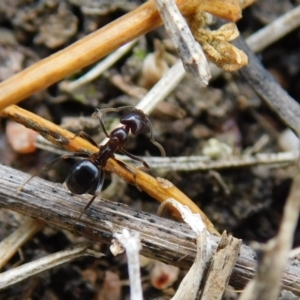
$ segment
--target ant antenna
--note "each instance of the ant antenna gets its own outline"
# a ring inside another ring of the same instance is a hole
[[[162,145],[154,140],[153,127],[153,126],[148,116],[146,114],[145,116],[147,120],[148,125],[150,132],[150,140],[152,143],[154,145],[159,149],[162,157],[166,157],[166,153]]]

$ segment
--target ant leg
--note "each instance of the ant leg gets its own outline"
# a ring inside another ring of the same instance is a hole
[[[23,191],[22,190],[26,184],[30,181],[35,177],[44,171],[48,170],[55,164],[59,161],[63,159],[67,159],[74,158],[82,157],[83,158],[91,156],[85,153],[76,153],[78,154],[67,155],[61,156],[55,159],[49,163],[47,164],[36,173],[33,175],[27,180],[22,184],[22,186],[17,189],[17,192]]]
[[[103,187],[104,181],[104,172],[101,168],[101,171],[99,175],[99,181],[97,187],[93,196],[86,205],[81,213],[77,219],[75,223],[75,225],[77,224],[86,210],[88,209],[95,199],[100,193]]]
[[[119,148],[120,153],[121,152],[130,158],[134,160],[142,162],[145,168],[150,169],[149,165],[142,159],[128,152],[122,148]]]
[[[122,167],[130,172],[134,175],[135,175],[135,171],[128,165],[124,163],[125,162],[119,160],[114,157],[113,159]]]
[[[141,189],[138,184],[136,182],[136,177],[137,175],[135,171],[129,166],[123,162],[115,158],[113,159],[121,166],[126,169],[133,174],[133,180],[134,184],[138,189],[138,190],[142,191],[142,187]],[[148,164],[147,166],[149,167]]]
[[[110,138],[110,136],[107,131],[105,127],[103,119],[103,115],[101,111],[102,110],[98,110],[92,114],[93,119],[94,118],[98,117],[98,119],[100,123],[100,125],[107,138]]]
[[[97,143],[93,140],[93,138],[83,131],[80,131],[76,133],[73,138],[74,139],[78,136],[86,140],[92,144],[93,145],[97,147],[99,147]]]
[[[165,157],[166,155],[166,153],[162,145],[154,140],[153,129],[152,123],[151,122],[149,118],[145,115],[147,120],[150,131],[150,140],[152,143],[153,144],[159,149],[162,157]]]

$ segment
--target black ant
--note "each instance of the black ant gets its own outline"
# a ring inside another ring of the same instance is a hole
[[[59,160],[73,158],[85,158],[77,163],[70,170],[65,183],[67,187],[72,193],[80,195],[89,193],[94,195],[87,204],[75,223],[79,221],[82,215],[100,193],[102,189],[104,181],[104,167],[106,166],[108,159],[113,158],[122,166],[127,165],[116,159],[114,154],[117,150],[122,153],[135,160],[142,162],[144,166],[149,169],[148,164],[142,159],[126,151],[123,147],[127,141],[130,131],[133,135],[137,135],[144,131],[148,127],[150,130],[150,140],[160,151],[162,156],[165,156],[165,152],[163,147],[159,143],[154,140],[152,124],[149,118],[143,111],[130,106],[126,106],[118,108],[109,108],[96,111],[91,117],[98,117],[101,127],[108,139],[105,145],[98,145],[89,135],[82,131],[76,134],[74,138],[77,136],[84,138],[99,149],[99,151],[90,155],[86,153],[79,153],[71,155],[66,155],[59,157],[44,167],[43,169],[48,169]],[[116,128],[109,135],[105,127],[103,119],[103,114],[109,112],[117,112],[129,109],[131,109],[120,118],[120,122],[123,126]],[[21,188],[31,179],[34,175],[25,182]]]

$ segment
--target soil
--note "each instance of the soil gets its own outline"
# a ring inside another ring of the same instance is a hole
[[[168,156],[200,155],[208,140],[213,137],[228,145],[235,155],[253,147],[265,135],[268,139],[258,152],[273,153],[282,151],[278,142],[279,136],[287,128],[237,72],[222,75],[201,90],[188,75],[167,98],[164,107],[159,106],[150,117],[153,124],[155,137],[164,147]],[[290,166],[259,166],[227,169],[222,171],[165,172],[162,176],[171,181],[199,205],[221,233],[224,229],[247,244],[252,241],[265,242],[276,234],[294,173]],[[65,47],[140,5],[140,1],[54,0],[2,0],[0,4],[0,81],[5,80],[28,66]],[[135,97],[126,95],[114,84],[113,77],[118,73],[125,83],[133,87],[140,84],[142,70],[144,57],[154,49],[154,40],[159,40],[172,58],[176,55],[164,30],[159,28],[140,39],[134,49],[100,77],[73,93],[64,93],[58,83],[22,102],[21,106],[73,131],[84,130],[98,142],[104,137],[99,125],[89,118],[96,108],[116,107],[126,105],[135,105],[138,101]],[[95,245],[98,250],[106,254],[105,259],[83,258],[33,277],[0,292],[0,299],[129,299],[129,289],[125,282],[128,278],[125,256],[112,257],[107,245]],[[300,99],[300,33],[297,29],[257,55],[265,67],[294,99]],[[243,19],[236,24],[245,38],[298,5],[299,1],[277,0],[260,0],[243,12]],[[53,228],[47,228],[38,234],[21,249],[24,263],[63,249],[83,239]],[[2,128],[0,134],[0,155],[2,163],[32,174],[54,158],[54,154],[40,150],[31,154],[18,154],[8,144],[5,134],[6,120],[2,120]],[[128,186],[124,194],[112,199],[155,214],[159,204],[132,186]],[[159,155],[159,151],[151,144],[146,133],[130,139],[126,146],[126,150],[136,155]],[[1,240],[18,226],[18,218],[11,212],[2,210],[0,233]],[[145,300],[159,297],[169,297],[167,291],[159,291],[150,285],[148,267],[142,270],[145,277],[143,284]],[[63,162],[44,176],[53,181],[63,181],[66,177],[65,167],[70,168],[74,162]],[[20,261],[18,253],[3,270],[7,270]],[[111,288],[106,279],[114,274],[117,288]],[[300,246],[300,231],[298,227],[294,246]],[[82,70],[67,80],[75,80],[88,70]],[[172,287],[176,290],[182,275]],[[114,295],[115,289],[120,289],[120,295]],[[107,123],[114,116],[106,116]],[[109,185],[109,175],[105,183]],[[151,170],[152,174],[157,174],[155,170]]]

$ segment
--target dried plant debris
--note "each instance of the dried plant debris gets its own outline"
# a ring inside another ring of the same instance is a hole
[[[207,26],[207,18],[208,18],[206,13],[200,12],[188,18],[189,23],[193,34],[195,38],[201,45],[205,53],[214,64],[226,71],[235,71],[248,64],[248,59],[245,53],[228,42],[235,40],[239,35],[239,31],[234,23],[229,23],[222,26],[216,30],[210,30]]]
[[[264,243],[276,235],[282,219],[282,214],[294,173],[293,166],[298,153],[281,153],[298,149],[298,142],[274,112],[265,105],[263,98],[259,96],[239,72],[223,73],[215,78],[215,68],[211,69],[212,77],[208,87],[200,89],[191,76],[174,67],[175,74],[170,71],[177,63],[178,55],[163,26],[138,39],[137,43],[96,78],[72,92],[65,92],[56,84],[38,95],[39,102],[32,96],[20,105],[75,132],[84,130],[100,143],[105,136],[97,123],[91,122],[90,117],[96,108],[103,108],[136,105],[167,73],[172,74],[146,102],[146,108],[154,111],[150,115],[156,137],[166,150],[167,156],[163,162],[158,151],[150,143],[146,132],[136,137],[130,137],[125,149],[144,159],[150,166],[149,174],[167,179],[189,196],[209,217],[219,231],[225,230],[247,242],[255,241]],[[260,0],[242,12],[244,16],[236,24],[219,20],[201,11],[187,20],[193,34],[200,44],[208,60],[226,70],[232,71],[246,64],[247,60],[241,50],[233,45],[240,37],[246,39],[265,69],[269,70],[289,95],[296,100],[300,99],[300,62],[299,13],[299,0],[294,1],[284,0],[280,1]],[[137,1],[63,0],[1,0],[0,5],[0,81],[5,80],[41,59],[78,40],[141,4]],[[31,278],[0,291],[0,299],[20,299],[24,296],[40,299],[125,299],[130,297],[126,255],[112,256],[106,245],[93,245],[95,250],[105,253],[106,257],[100,260],[85,257]],[[4,272],[21,263],[28,263],[81,242],[83,238],[47,227],[19,249],[3,267]],[[54,158],[56,149],[47,145],[46,150],[38,150],[33,154],[23,154],[14,152],[6,138],[14,139],[14,134],[6,135],[7,121],[1,119],[0,138],[0,163],[34,173]],[[157,262],[159,269],[158,275],[148,266],[141,264],[142,292],[145,299],[174,296],[182,279],[183,273]],[[157,213],[157,205],[155,201],[121,179],[113,180],[108,172],[104,184],[112,199],[133,207],[138,211]],[[66,170],[73,166],[73,161],[66,161],[42,175],[56,182],[65,180]],[[1,210],[1,233],[2,240],[14,232],[16,220]],[[78,71],[65,80],[72,83],[84,77],[96,64]],[[253,158],[254,163],[232,167],[239,157],[242,161],[245,156]],[[267,161],[269,155],[276,158],[271,165],[260,165],[254,161],[265,157]],[[278,20],[287,12],[291,12],[279,23],[274,23],[265,33],[268,37],[261,35],[265,25]],[[300,247],[300,232],[298,227],[295,232],[294,247]],[[280,299],[297,299],[291,293],[282,291]],[[172,84],[173,86],[167,96],[161,94]],[[113,116],[106,119],[107,127],[114,120]],[[237,1],[243,7],[250,2],[241,0]],[[243,290],[244,286],[232,286],[233,290],[238,289]],[[206,167],[198,168],[204,158]],[[15,138],[24,145],[20,138]]]

